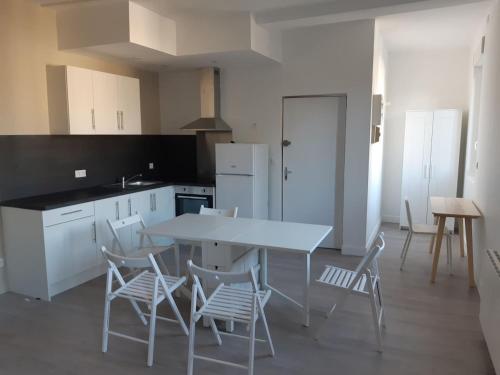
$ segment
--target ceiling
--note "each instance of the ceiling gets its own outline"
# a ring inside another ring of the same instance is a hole
[[[381,17],[377,19],[377,24],[382,34],[387,51],[402,50],[418,50],[461,48],[470,47],[476,38],[480,28],[487,16],[491,2],[485,1],[479,3],[407,13]]]

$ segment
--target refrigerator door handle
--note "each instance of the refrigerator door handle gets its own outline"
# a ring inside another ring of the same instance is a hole
[[[254,177],[254,175],[250,174],[230,174],[224,173],[226,174],[216,174],[216,176],[237,176],[250,177]]]

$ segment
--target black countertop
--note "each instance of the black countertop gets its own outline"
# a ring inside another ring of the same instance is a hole
[[[59,192],[17,199],[0,202],[0,206],[11,207],[32,210],[44,211],[93,201],[112,197],[130,194],[137,192],[175,185],[182,186],[193,186],[214,187],[216,184],[203,182],[160,182],[154,185],[129,187],[122,189],[120,187],[98,186],[83,189]]]

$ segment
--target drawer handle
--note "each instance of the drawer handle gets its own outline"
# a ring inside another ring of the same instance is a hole
[[[61,213],[61,216],[73,214],[84,211],[81,209],[77,210],[67,212]]]

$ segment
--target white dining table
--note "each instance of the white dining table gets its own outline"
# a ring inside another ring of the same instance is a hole
[[[187,241],[204,242],[217,242],[229,245],[238,245],[250,248],[258,248],[260,252],[260,278],[261,288],[270,289],[299,308],[303,314],[303,324],[309,327],[310,319],[310,270],[311,256],[323,240],[332,230],[331,226],[242,218],[233,218],[217,216],[190,214],[185,214],[175,218],[146,228],[138,232],[153,236],[169,237],[177,242]],[[299,302],[271,285],[268,280],[268,251],[280,251],[303,256],[304,260],[303,289],[302,301]],[[179,258],[177,255],[176,274],[180,274]]]

